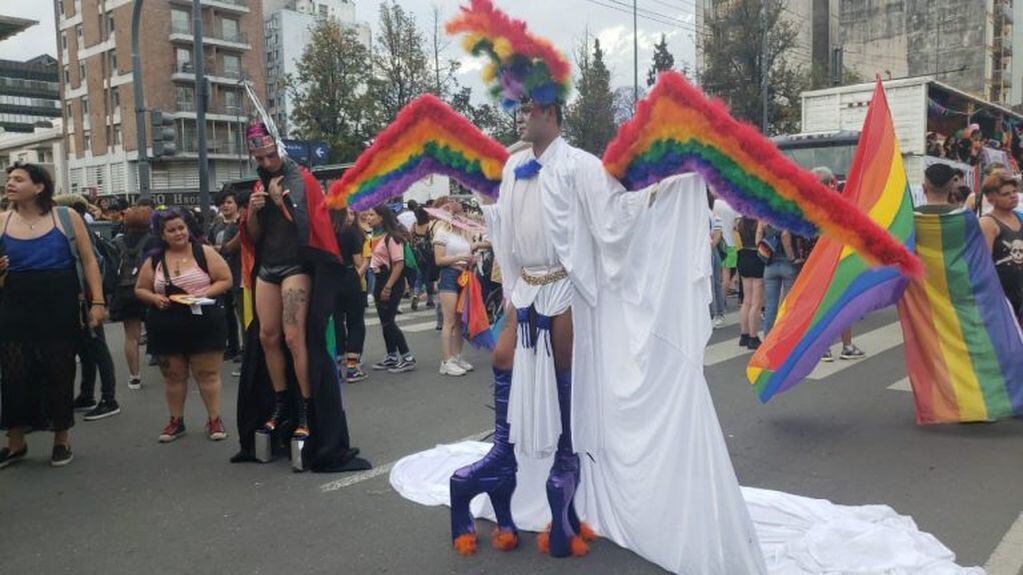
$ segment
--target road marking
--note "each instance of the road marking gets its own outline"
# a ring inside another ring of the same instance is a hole
[[[390,472],[397,461],[393,461],[386,464],[376,467],[372,469],[356,473],[320,486],[321,493],[329,493],[376,477]],[[492,434],[494,430],[490,429],[464,438],[456,441],[455,443],[459,443],[469,441],[479,441]]]
[[[984,566],[987,575],[1018,575],[1023,572],[1023,513],[1021,513],[1010,527]]]
[[[860,360],[841,360],[836,356],[835,361],[830,363],[820,362],[806,379],[818,381],[830,377],[867,359],[872,355],[876,355],[903,344],[903,336],[900,322],[893,322],[882,327],[855,337],[860,346],[868,352],[868,357]]]
[[[400,315],[396,316],[396,321],[400,322],[420,318],[434,316],[436,312],[433,308],[425,311],[405,311]],[[373,317],[371,318],[367,318],[365,322],[366,326],[375,326],[380,324],[379,317]]]
[[[734,337],[706,347],[704,354],[704,366],[711,366],[719,364],[737,357],[752,354],[752,351],[745,347],[738,346],[738,338]]]
[[[435,330],[437,324],[435,320],[414,324],[403,325],[399,326],[403,332],[408,332],[413,333],[427,331],[431,330]]]
[[[900,380],[887,387],[888,390],[908,392],[912,392],[912,388],[908,377]]]

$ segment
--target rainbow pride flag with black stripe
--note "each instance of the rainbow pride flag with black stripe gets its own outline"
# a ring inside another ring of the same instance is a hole
[[[971,211],[960,211],[948,214],[916,214],[915,225],[917,243],[916,250],[926,269],[924,278],[911,280],[898,306],[905,342],[905,357],[916,408],[916,419],[919,424],[991,421],[1023,413],[1023,335],[1003,291],[976,217]]]

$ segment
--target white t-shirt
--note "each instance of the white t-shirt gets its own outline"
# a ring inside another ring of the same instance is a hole
[[[716,198],[714,202],[713,211],[714,217],[720,221],[720,226],[722,230],[723,239],[728,247],[734,247],[734,237],[733,233],[735,223],[739,216],[729,204],[724,199]]]
[[[410,233],[417,222],[417,219],[415,213],[411,211],[407,210],[397,214],[397,219]]]
[[[436,234],[434,238],[434,244],[445,246],[444,256],[449,257],[471,254],[471,245],[462,235],[448,230],[444,230]]]

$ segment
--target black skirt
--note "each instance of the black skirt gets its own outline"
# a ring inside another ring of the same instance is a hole
[[[219,302],[215,305],[201,306],[201,315],[193,314],[190,307],[172,302],[167,310],[149,308],[145,322],[148,340],[147,351],[154,356],[179,355],[187,356],[216,351],[226,350],[227,329],[224,309]]]
[[[765,264],[758,254],[757,249],[750,249],[744,248],[739,250],[737,265],[740,278],[760,279],[764,277]]]
[[[73,395],[76,366],[75,357],[85,336],[76,271],[61,270],[8,273],[0,300],[0,409],[0,429],[38,430],[43,429],[66,430],[73,425]]]
[[[120,286],[115,289],[109,309],[110,321],[115,322],[127,320],[142,320],[146,318],[147,306],[134,295],[134,286]]]

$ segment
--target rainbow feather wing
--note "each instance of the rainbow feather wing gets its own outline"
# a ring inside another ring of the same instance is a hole
[[[604,166],[630,190],[640,189],[672,175],[693,172],[701,174],[715,192],[741,213],[804,236],[825,235],[853,248],[872,264],[896,265],[905,274],[918,277],[923,269],[915,255],[854,205],[818,182],[815,176],[794,164],[754,128],[733,118],[722,103],[710,100],[675,71],[662,74],[650,95],[638,105],[636,116],[623,126],[604,154]]]
[[[379,135],[371,147],[362,153],[353,167],[331,186],[327,203],[334,208],[348,206],[358,210],[365,210],[403,193],[414,183],[431,174],[448,176],[470,189],[485,195],[496,197],[508,152],[502,145],[489,137],[434,96],[428,94],[419,97],[403,109],[392,124]]]

